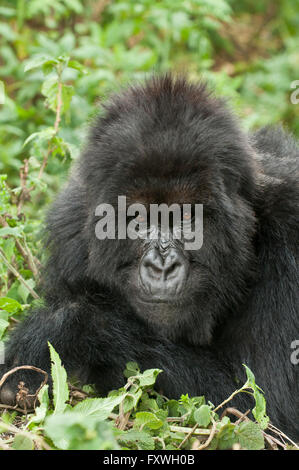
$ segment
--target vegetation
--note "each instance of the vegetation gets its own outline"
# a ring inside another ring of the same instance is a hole
[[[160,72],[170,69],[188,74],[191,80],[207,79],[218,93],[227,96],[247,128],[281,122],[299,136],[298,108],[290,102],[291,84],[298,78],[295,68],[299,58],[298,44],[299,16],[293,13],[299,8],[299,0],[264,0],[255,3],[248,0],[159,0],[86,0],[2,0],[0,8],[0,305],[0,359],[2,342],[6,341],[11,330],[34,304],[40,302],[38,286],[46,254],[41,247],[43,220],[45,209],[65,180],[70,165],[80,152],[87,126],[107,94],[132,80],[141,80],[152,71]],[[250,389],[257,399],[255,422],[233,410],[238,422],[232,423],[228,415],[217,417],[217,408],[201,397],[182,396],[179,401],[168,400],[151,390],[159,370],[140,372],[135,365],[129,364],[126,373],[128,385],[106,398],[86,398],[91,392],[66,387],[66,376],[56,353],[51,349],[54,385],[61,381],[62,389],[50,402],[46,383],[38,393],[39,403],[33,411],[24,416],[7,410],[0,420],[0,448],[61,448],[65,449],[92,448],[136,448],[159,449],[168,448],[257,448],[287,446],[265,434],[265,417],[258,404],[261,395],[252,375],[247,369],[248,380],[242,389]]]
[[[81,450],[140,449],[146,450],[209,449],[235,449],[257,450],[264,449],[266,442],[273,450],[278,446],[286,448],[286,444],[281,440],[267,434],[264,430],[268,427],[281,437],[281,433],[271,426],[267,417],[265,400],[259,388],[255,383],[254,374],[246,367],[247,381],[241,388],[216,407],[202,396],[191,398],[187,395],[182,395],[180,400],[170,400],[154,391],[153,386],[158,375],[164,372],[158,369],[150,369],[141,373],[136,363],[128,363],[124,372],[127,382],[123,388],[110,392],[107,398],[93,398],[91,386],[80,390],[73,386],[68,387],[66,372],[55,349],[49,344],[52,365],[53,401],[49,400],[47,376],[38,391],[38,404],[34,410],[29,410],[16,424],[16,411],[12,413],[5,412],[0,421],[0,448],[22,450],[45,449]],[[251,393],[255,400],[255,406],[252,411],[255,422],[234,408],[226,408],[220,417],[216,412],[228,403],[238,393]],[[25,403],[28,392],[23,383],[19,390],[19,400]],[[4,382],[12,370],[1,379],[0,384]],[[237,421],[231,422],[229,415],[237,417]]]

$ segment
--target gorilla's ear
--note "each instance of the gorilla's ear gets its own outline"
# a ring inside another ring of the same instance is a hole
[[[48,214],[46,222],[47,232],[47,246],[50,252],[50,255],[46,270],[47,276],[48,289],[61,288],[65,285],[69,287],[76,286],[85,279],[88,259],[88,244],[86,235],[84,229],[87,217],[87,212],[86,194],[84,186],[73,176],[69,181],[67,187],[63,190],[50,210]]]

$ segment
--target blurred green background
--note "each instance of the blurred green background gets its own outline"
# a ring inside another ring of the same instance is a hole
[[[298,106],[291,103],[292,83],[299,78],[299,0],[188,0],[143,0],[139,1],[129,0],[0,0],[0,104],[0,149],[0,236],[0,246],[3,255],[0,261],[0,289],[7,298],[13,298],[23,305],[32,300],[32,293],[15,276],[9,265],[13,266],[33,289],[38,279],[38,267],[41,259],[39,229],[45,208],[65,179],[72,159],[76,158],[83,142],[87,126],[107,94],[132,80],[141,80],[153,71],[173,70],[186,73],[192,81],[204,77],[219,94],[227,96],[245,128],[254,128],[262,125],[280,122],[299,136]],[[6,311],[5,322],[0,338],[7,326],[10,313]]]

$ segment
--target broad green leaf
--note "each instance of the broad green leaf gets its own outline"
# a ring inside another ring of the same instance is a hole
[[[0,309],[4,310],[11,314],[14,314],[18,312],[18,311],[22,311],[23,309],[22,305],[17,301],[11,298],[7,297],[4,297],[0,298]]]
[[[66,403],[69,398],[69,392],[67,382],[67,375],[65,370],[61,363],[59,356],[51,344],[48,342],[49,347],[50,351],[51,363],[51,372],[53,383],[53,392],[54,410],[53,414],[57,414],[63,412],[66,407]]]
[[[210,424],[211,420],[211,410],[209,406],[207,405],[202,405],[201,407],[194,412],[194,418],[199,427],[206,427]]]
[[[258,424],[254,423],[251,421],[242,422],[238,427],[237,433],[240,444],[243,449],[252,450],[259,450],[264,449],[264,440],[262,432]]]
[[[34,443],[32,439],[27,435],[25,435],[21,433],[15,435],[12,445],[12,448],[16,450],[33,450],[34,448]]]
[[[135,362],[129,362],[126,364],[126,368],[124,372],[123,373],[126,378],[128,378],[132,376],[135,376],[140,373],[140,370],[137,363]]]
[[[149,369],[138,375],[136,377],[139,381],[140,386],[143,387],[154,385],[154,384],[159,373],[163,372],[162,370],[158,369]]]
[[[59,86],[57,79],[57,77],[51,77],[44,81],[42,88],[42,93],[47,99],[49,106],[52,111],[56,112],[58,104],[58,100]],[[61,108],[60,113],[62,114],[68,110],[70,105],[71,100],[74,93],[74,88],[69,85],[61,84]]]
[[[17,237],[21,237],[23,236],[23,232],[21,228],[19,227],[3,227],[1,228],[0,229],[0,237],[2,237],[10,235]]]
[[[28,297],[30,293],[28,289],[22,284],[20,283],[19,287],[18,288],[18,294],[21,298],[24,304],[28,303],[27,302]],[[31,278],[26,280],[27,283],[33,290],[35,286],[35,282],[34,279]]]
[[[236,429],[233,423],[227,423],[222,426],[220,430],[216,436],[217,445],[217,449],[222,450],[231,449],[233,445],[234,444],[238,442],[238,438],[236,434]]]
[[[75,60],[70,60],[68,63],[68,67],[75,69],[81,72],[82,73],[86,74],[88,73],[88,69],[85,67],[79,62]]]
[[[97,420],[93,420],[81,413],[70,411],[64,413],[50,416],[46,418],[45,425],[45,433],[53,442],[58,449],[69,450],[103,450],[108,449],[110,450],[119,448],[114,436],[114,432],[110,423],[106,421],[97,422]]]
[[[27,145],[30,142],[37,139],[41,141],[47,141],[51,139],[55,134],[55,130],[53,127],[49,127],[49,128],[44,129],[41,131],[33,133],[24,141],[23,147]]]
[[[145,450],[154,450],[155,448],[155,443],[154,439],[150,435],[143,431],[129,430],[131,431],[121,433],[120,437],[119,438],[120,442],[126,444],[135,443],[138,449]]]
[[[35,68],[37,68],[47,63],[47,64],[52,63],[57,63],[57,61],[49,56],[43,55],[36,55],[26,62],[26,64],[24,68],[25,73],[26,72]]]
[[[11,259],[14,253],[15,243],[15,242],[14,238],[10,237],[9,238],[2,240],[1,241],[2,248],[5,255],[9,262]]]
[[[158,429],[163,426],[163,422],[160,418],[159,420],[154,413],[146,412],[140,412],[136,413],[136,418],[134,424],[134,426],[139,427],[147,427],[151,429]]]
[[[104,398],[88,398],[74,406],[73,412],[80,413],[89,418],[99,421],[107,419],[110,414],[116,406],[117,406],[122,402],[126,395],[126,392],[122,395],[115,396]]]
[[[15,16],[16,12],[15,8],[5,7],[7,6],[1,6],[0,9],[0,15],[8,17],[12,17]]]
[[[7,40],[8,41],[14,41],[17,37],[17,35],[13,28],[10,26],[8,22],[0,22],[0,37]]]

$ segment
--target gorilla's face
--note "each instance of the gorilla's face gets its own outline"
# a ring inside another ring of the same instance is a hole
[[[155,237],[135,238],[118,236],[118,224],[116,220],[115,239],[98,240],[94,235],[95,225],[100,218],[90,217],[91,236],[89,263],[89,276],[121,292],[137,316],[171,338],[187,337],[190,342],[204,344],[210,340],[213,327],[223,311],[238,305],[247,288],[254,260],[253,243],[255,218],[252,208],[254,181],[250,150],[246,141],[228,113],[208,98],[203,92],[201,105],[186,102],[190,97],[176,95],[176,101],[164,93],[159,103],[159,95],[149,97],[144,93],[140,102],[132,102],[132,110],[129,106],[123,116],[117,107],[118,120],[108,115],[100,124],[101,134],[95,131],[94,140],[98,160],[93,156],[91,169],[85,170],[90,199],[93,211],[98,204],[108,203],[114,206],[116,217],[124,220],[118,205],[118,196],[126,196],[127,207],[133,204],[142,204],[148,212],[153,204],[177,205],[182,208],[180,217],[184,218],[183,206],[188,203],[192,209],[198,205],[203,205],[203,244],[197,249],[186,249],[184,234],[180,240],[175,237],[176,226],[172,220],[166,236],[158,219],[154,225],[147,218],[144,229],[149,234],[156,233]],[[194,217],[188,213],[188,222],[194,227]],[[132,216],[126,215],[126,225],[130,223]]]
[[[106,278],[112,288],[122,292],[123,296],[138,316],[171,338],[186,334],[192,342],[192,329],[197,332],[193,342],[205,343],[209,340],[214,323],[222,310],[240,300],[245,291],[253,258],[252,241],[254,230],[254,215],[248,202],[236,192],[229,193],[221,176],[216,173],[210,181],[210,171],[202,166],[200,171],[194,168],[193,172],[186,175],[178,173],[175,177],[169,175],[148,177],[128,175],[124,185],[124,169],[121,177],[115,171],[114,176],[118,189],[112,196],[111,180],[107,187],[108,192],[103,191],[102,201],[112,200],[116,219],[115,239],[95,240],[90,267],[98,274],[100,283]],[[132,204],[142,204],[150,212],[152,205],[161,207],[164,203],[168,208],[176,204],[181,208],[182,226],[186,217],[194,233],[195,226],[194,207],[201,203],[203,207],[203,242],[199,249],[186,249],[186,241],[182,232],[180,240],[175,237],[177,228],[172,218],[169,219],[169,231],[165,235],[159,218],[157,224],[151,224],[149,216],[145,218],[137,214],[129,216],[126,212]],[[118,239],[118,218],[126,222],[127,234],[125,239]],[[126,196],[126,211],[121,215],[116,200],[119,195]],[[129,228],[132,221],[137,222],[138,233],[146,237],[131,238]],[[183,209],[187,203],[192,211],[185,214]],[[194,322],[200,323],[200,328],[194,328]],[[140,169],[135,172],[140,175]]]

